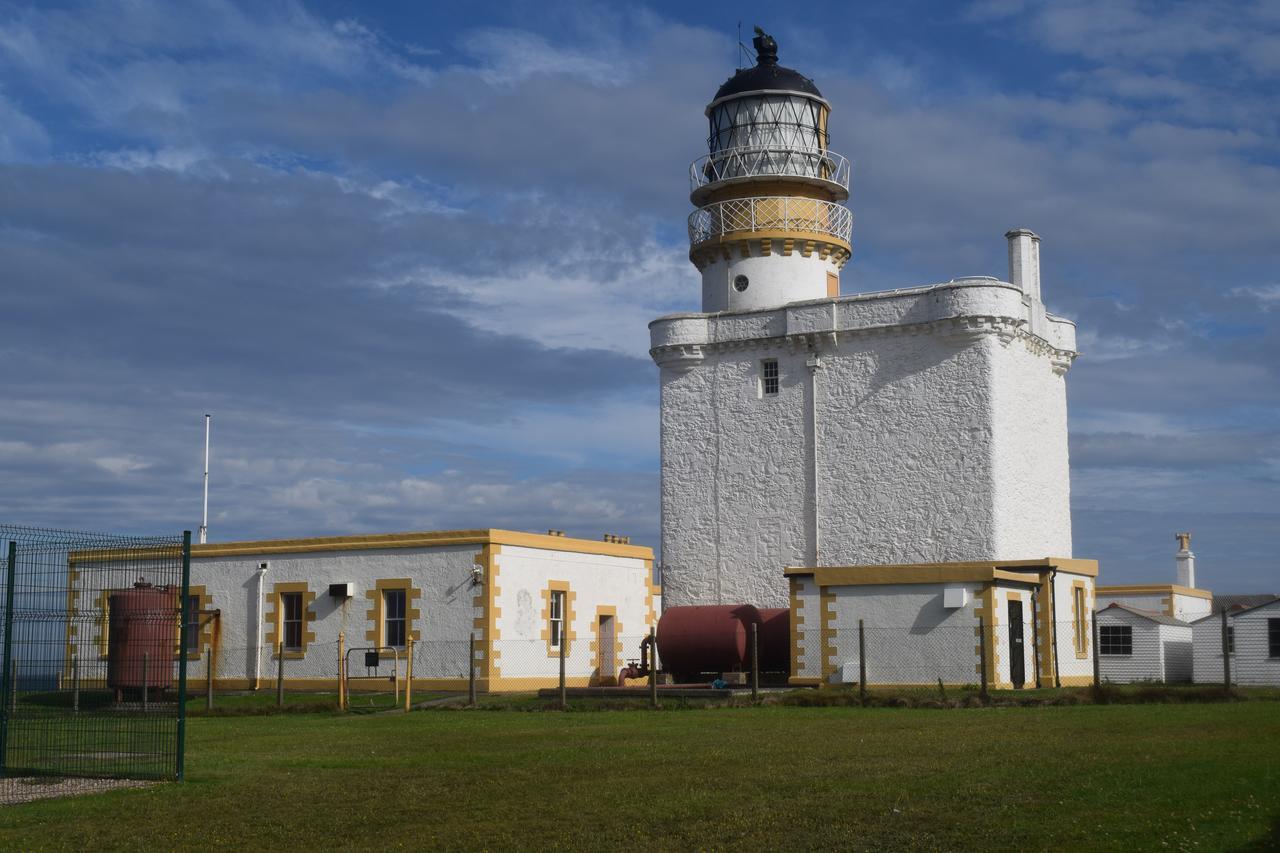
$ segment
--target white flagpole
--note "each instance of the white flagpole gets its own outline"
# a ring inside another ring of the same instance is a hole
[[[199,544],[205,544],[207,539],[209,467],[210,449],[210,428],[211,414],[205,413],[205,425],[204,473],[203,492],[203,507],[202,522],[199,528]]]

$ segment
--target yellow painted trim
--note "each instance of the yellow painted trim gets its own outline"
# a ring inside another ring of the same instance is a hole
[[[869,585],[949,583],[962,582],[990,582],[996,580],[1017,583],[1035,584],[1039,578],[1021,573],[1005,571],[986,565],[979,564],[968,566],[957,564],[953,565],[917,565],[853,567],[823,567],[805,570],[804,574],[812,574],[819,587]]]
[[[1083,676],[1077,675],[1075,676],[1062,676],[1060,680],[1060,686],[1067,687],[1084,687],[1093,685],[1093,679],[1092,675],[1085,675]]]
[[[789,619],[789,637],[792,666],[790,675],[796,678],[803,668],[803,661],[800,646],[800,634],[801,628],[804,624],[803,601],[799,595],[800,579],[792,576],[789,580],[789,602],[790,606]]]
[[[421,631],[418,625],[421,619],[421,611],[415,604],[422,596],[421,589],[414,587],[411,578],[378,579],[373,588],[366,590],[365,596],[370,602],[367,618],[371,624],[365,635],[367,641],[374,646],[385,646],[384,592],[391,590],[404,590],[406,594],[406,643],[411,638],[415,641],[421,641]]]
[[[474,624],[483,631],[481,650],[482,663],[479,669],[478,680],[488,681],[499,677],[501,652],[497,645],[501,633],[497,623],[501,610],[497,603],[501,590],[498,584],[500,569],[498,558],[501,552],[501,545],[485,544],[473,561],[481,569],[482,587],[472,602],[480,609],[480,615]]]
[[[1129,594],[1141,595],[1145,594],[1178,595],[1209,600],[1213,599],[1212,591],[1172,584],[1157,584],[1155,585],[1113,585],[1096,587],[1096,595],[1108,595],[1123,596]]]
[[[1056,621],[1049,605],[1052,595],[1050,587],[1052,575],[1048,572],[1042,572],[1040,585],[1036,589],[1034,600],[1036,608],[1037,628],[1036,632],[1037,642],[1037,653],[1040,664],[1040,681],[1043,686],[1054,686],[1056,645]]]
[[[792,676],[788,678],[788,684],[792,686],[822,686],[822,679],[818,678]]]
[[[63,676],[69,678],[71,674],[71,663],[73,655],[78,651],[78,629],[76,621],[78,614],[78,600],[80,593],[77,584],[80,574],[68,560],[67,573],[66,618],[65,633],[65,650]]]
[[[561,642],[565,645],[564,652],[566,657],[572,654],[573,642],[577,637],[577,633],[573,626],[576,613],[575,605],[577,594],[568,581],[549,580],[547,586],[540,592],[543,603],[541,614],[542,628],[540,634],[545,643],[547,658],[559,658],[560,648],[551,644],[550,620],[551,592],[564,592],[564,604],[562,616],[562,635]]]
[[[311,627],[315,617],[310,608],[317,595],[309,589],[306,582],[280,582],[274,584],[270,592],[265,595],[266,605],[264,615],[267,630],[265,642],[271,659],[280,657],[279,645],[283,636],[283,616],[282,595],[292,593],[301,595],[303,628],[302,633],[302,646],[297,649],[285,649],[282,656],[287,660],[304,658],[308,644],[315,642],[316,636]]]
[[[697,206],[703,207],[725,201],[762,197],[783,197],[837,203],[846,200],[849,194],[845,190],[835,191],[832,186],[809,183],[813,178],[801,177],[790,181],[786,176],[768,176],[751,178],[744,176],[709,193],[697,193]]]
[[[1072,582],[1071,591],[1071,599],[1073,636],[1076,659],[1081,660],[1089,659],[1089,626],[1088,615],[1093,611],[1093,604],[1090,600],[1088,588],[1084,581],[1077,580]]]
[[[189,585],[189,595],[197,597],[197,610],[196,614],[197,634],[196,648],[192,649],[188,654],[188,661],[203,658],[206,650],[212,642],[212,625],[214,621],[213,615],[209,614],[207,618],[199,618],[204,616],[204,612],[211,609],[212,599],[204,585]],[[176,643],[181,643],[181,625]],[[180,656],[175,653],[175,660]]]
[[[657,617],[655,598],[662,594],[661,586],[653,583],[653,560],[644,560],[645,573],[645,606],[646,614],[645,623],[646,627],[656,627]]]
[[[617,684],[617,675],[623,667],[623,659],[621,647],[622,625],[617,616],[617,607],[612,605],[597,605],[593,627],[594,639],[590,641],[589,647],[597,672],[593,683],[608,686]],[[603,637],[600,631],[600,619],[605,616],[613,618],[613,641],[614,659],[607,671],[605,667],[606,662],[602,658],[602,647]]]
[[[690,250],[690,258],[705,251],[712,250],[722,244],[734,244],[739,242],[790,239],[813,242],[820,246],[820,259],[825,260],[828,255],[846,257],[852,253],[851,244],[831,234],[798,229],[790,230],[777,229],[761,230],[750,230],[745,229],[726,232],[695,244]]]
[[[1049,557],[1028,560],[982,561],[964,561],[937,563],[899,564],[873,564],[833,567],[814,567],[794,566],[784,567],[784,575],[812,575],[824,571],[882,571],[908,569],[923,569],[964,570],[981,569],[1006,570],[1023,569],[1027,571],[1054,568],[1066,573],[1095,577],[1098,572],[1098,562],[1094,560]],[[1010,572],[1008,579],[1018,579],[1017,572]],[[986,580],[990,577],[960,578]]]
[[[192,545],[192,556],[197,558],[292,553],[469,545],[502,544],[557,551],[654,560],[654,552],[650,547],[498,529],[470,529],[466,530],[413,532],[266,540],[257,540]],[[71,562],[97,560],[144,559],[145,550],[102,549],[73,552],[68,556]],[[155,549],[156,558],[167,557],[175,553],[171,547],[165,546]]]
[[[996,586],[992,583],[987,583],[978,595],[974,610],[975,618],[982,617],[984,621],[983,626],[974,626],[974,633],[982,647],[975,647],[975,673],[981,678],[983,673],[982,656],[985,648],[986,660],[986,680],[989,689],[998,689],[1000,684],[998,679],[999,665],[999,658],[996,640],[996,628],[999,623],[999,614],[996,605]]]
[[[820,631],[823,650],[822,655],[821,673],[823,682],[828,682],[835,671],[835,659],[837,652],[836,646],[835,607],[836,602],[835,595],[826,588],[821,588],[819,597],[820,607]]]

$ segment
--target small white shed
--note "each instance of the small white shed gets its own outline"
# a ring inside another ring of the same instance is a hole
[[[1245,686],[1280,686],[1280,597],[1255,606],[1229,611],[1227,616],[1229,661],[1232,683]],[[1194,682],[1199,683],[1222,683],[1224,675],[1222,648],[1222,613],[1217,613],[1193,623],[1194,643]]]
[[[1140,681],[1169,682],[1186,682],[1192,680],[1192,626],[1167,615],[1114,602],[1097,611],[1099,666],[1100,677],[1105,681],[1127,683]]]

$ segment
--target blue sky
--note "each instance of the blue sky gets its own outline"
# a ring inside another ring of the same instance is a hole
[[[833,104],[832,147],[854,161],[855,258],[843,271],[846,294],[1005,271],[1003,231],[1018,225],[1042,234],[1044,294],[1050,308],[1079,322],[1083,355],[1068,376],[1076,555],[1100,558],[1108,582],[1172,581],[1175,530],[1192,530],[1202,584],[1222,592],[1280,591],[1275,542],[1280,532],[1280,154],[1274,94],[1280,84],[1280,5],[1264,3],[1019,2],[807,4],[804,16],[778,14],[778,4],[561,4],[135,3],[0,5],[0,354],[0,518],[21,522],[147,533],[199,525],[202,413],[214,412],[212,539],[478,526],[616,533],[657,544],[657,375],[646,353],[648,319],[697,306],[697,273],[686,259],[687,165],[706,145],[702,107],[736,65],[735,28],[761,24],[778,38],[782,62],[812,76]]]

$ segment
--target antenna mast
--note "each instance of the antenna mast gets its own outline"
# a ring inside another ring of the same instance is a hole
[[[210,429],[211,415],[207,413],[204,415],[205,423],[204,471],[203,480],[203,507],[202,522],[199,528],[198,537],[200,544],[205,544],[207,537],[209,468],[210,446]]]

